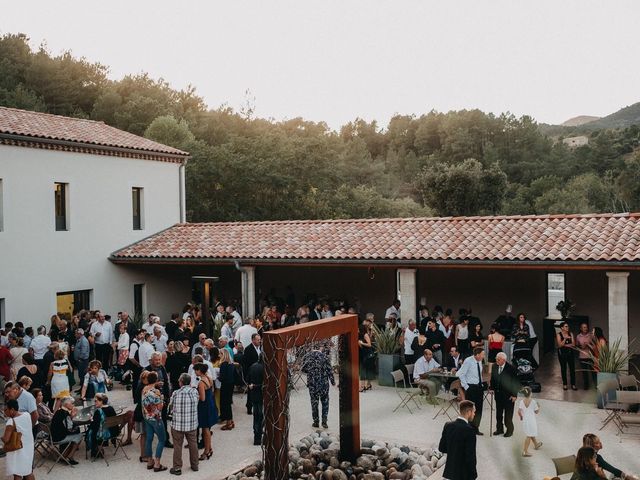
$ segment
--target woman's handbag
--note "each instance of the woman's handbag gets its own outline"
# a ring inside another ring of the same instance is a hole
[[[17,427],[14,419],[13,423],[14,425],[14,429],[11,433],[9,440],[5,443],[3,448],[5,452],[10,452],[18,450],[23,448],[22,439],[22,433],[17,431]]]

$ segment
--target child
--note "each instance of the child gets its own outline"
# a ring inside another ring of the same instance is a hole
[[[539,407],[536,401],[532,397],[532,393],[531,388],[525,387],[522,391],[525,398],[519,401],[518,408],[518,414],[522,422],[523,420],[523,429],[526,436],[524,443],[524,447],[522,455],[524,457],[531,457],[531,454],[528,453],[528,449],[531,442],[533,442],[535,450],[538,450],[543,444],[542,442],[538,442],[536,438],[537,434],[537,423],[535,415],[539,413]]]

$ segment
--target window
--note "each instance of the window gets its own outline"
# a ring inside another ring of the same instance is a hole
[[[556,305],[561,301],[565,300],[565,273],[547,273],[547,297],[548,301],[547,316],[551,318],[561,318],[560,312],[556,309]]]
[[[0,232],[3,231],[3,181],[0,177]]]
[[[137,187],[132,187],[132,203],[133,225],[133,230],[143,230],[143,198],[143,188]]]
[[[144,320],[144,316],[145,284],[134,284],[134,317],[137,321],[137,319]]]
[[[91,290],[79,290],[75,291],[58,292],[56,296],[57,306],[57,312],[60,317],[68,321],[71,320],[72,315],[76,314],[81,310],[89,310],[90,308]]]
[[[66,231],[69,229],[68,220],[68,184],[64,183],[55,183],[54,186],[55,210],[55,225],[56,231]]]

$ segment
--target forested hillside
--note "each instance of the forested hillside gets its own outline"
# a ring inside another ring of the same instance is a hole
[[[56,57],[43,48],[33,50],[24,34],[0,36],[0,105],[99,120],[108,124],[192,152],[187,168],[187,206],[190,221],[379,217],[445,215],[615,212],[640,210],[640,127],[631,124],[627,128],[589,131],[589,145],[571,150],[556,137],[547,136],[532,118],[525,116],[518,118],[508,113],[497,116],[474,110],[443,113],[432,111],[419,116],[395,116],[387,126],[356,119],[334,132],[325,124],[296,119],[279,122],[255,118],[250,103],[239,112],[227,107],[209,108],[192,87],[178,92],[165,82],[140,73],[115,81],[108,79],[108,67],[65,53]]]

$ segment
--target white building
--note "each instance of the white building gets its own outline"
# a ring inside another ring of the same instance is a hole
[[[147,304],[161,310],[164,315],[178,308],[189,296],[188,283],[179,289],[172,289],[172,281],[141,269],[124,269],[107,260],[112,252],[184,220],[184,167],[188,153],[109,127],[105,123],[0,107],[0,321],[22,321],[27,325],[48,324],[50,316],[55,312],[83,308],[100,309],[112,315],[121,310],[147,312]]]

